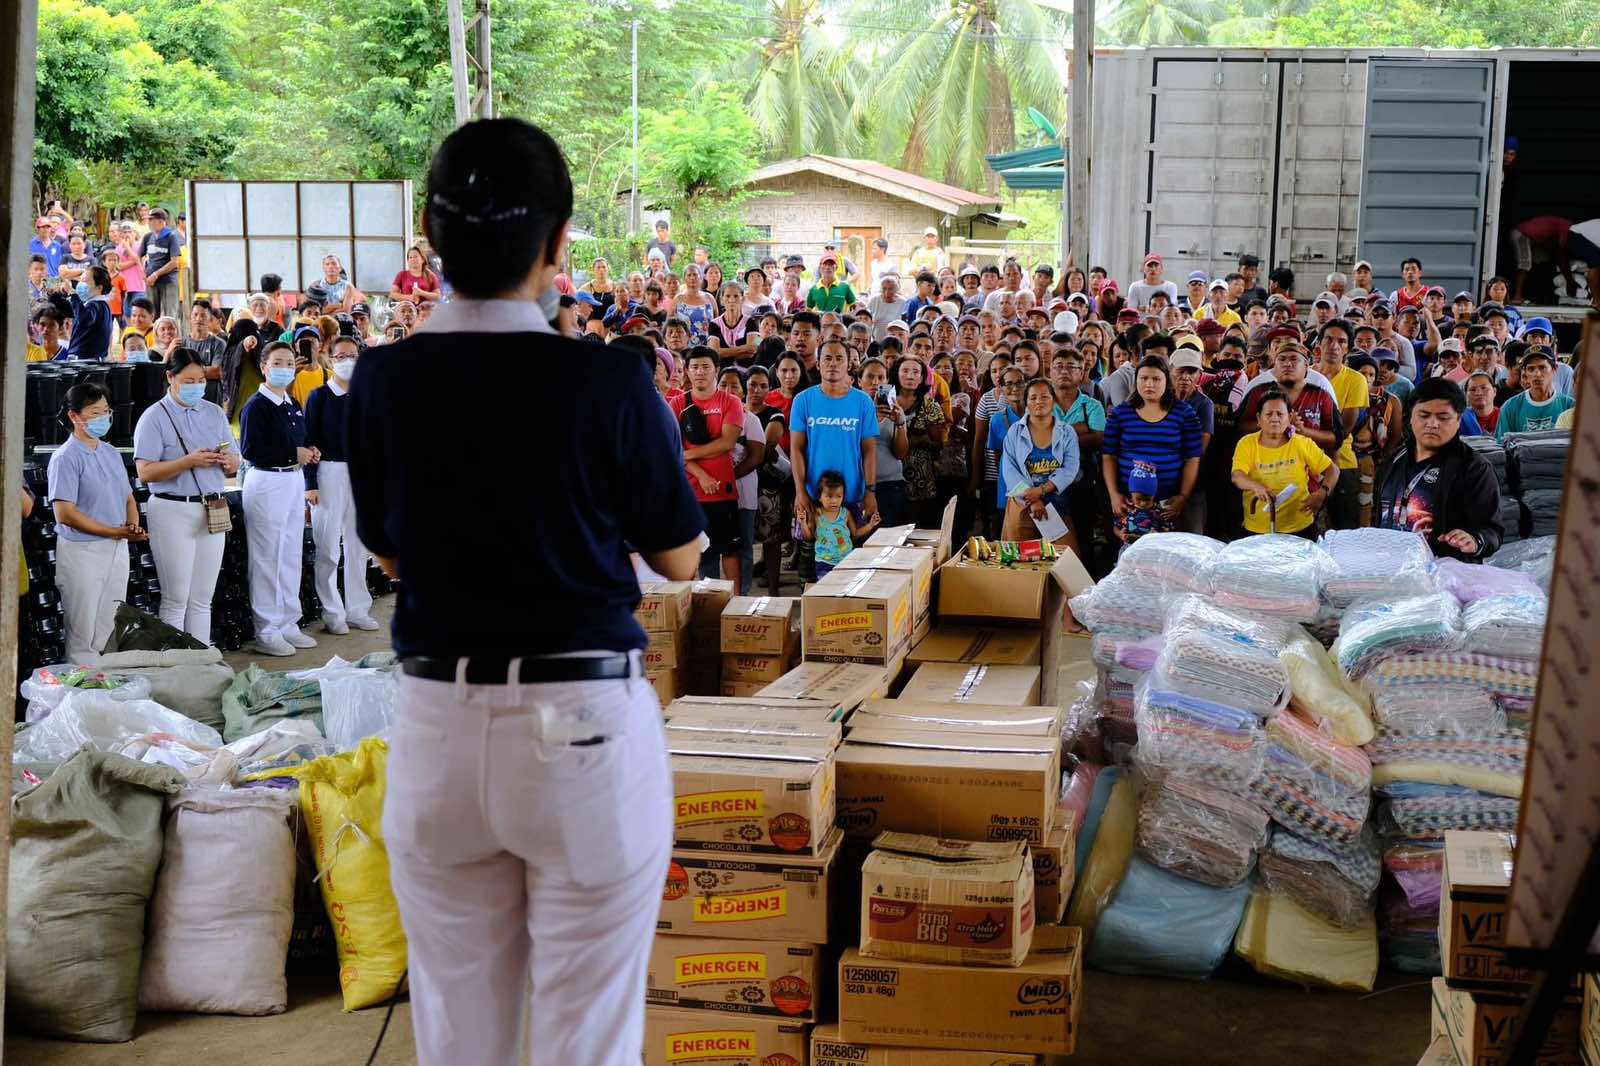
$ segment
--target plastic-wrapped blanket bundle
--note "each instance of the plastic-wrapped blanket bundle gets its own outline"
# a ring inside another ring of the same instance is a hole
[[[1282,829],[1275,831],[1270,842],[1259,858],[1260,880],[1271,891],[1286,896],[1311,913],[1344,929],[1360,929],[1372,921],[1374,900],[1383,869],[1377,837],[1369,824],[1360,837],[1345,849],[1333,850]]]
[[[1176,692],[1157,671],[1142,681],[1136,693],[1135,715],[1138,737],[1135,760],[1149,771],[1167,773],[1243,795],[1260,771],[1263,754],[1261,721],[1251,712]]]
[[[1454,559],[1437,560],[1436,566],[1441,586],[1454,595],[1464,608],[1484,598],[1507,593],[1518,593],[1530,595],[1541,595],[1542,591],[1536,582],[1526,573],[1489,565],[1473,564]]]
[[[1162,629],[1171,595],[1160,588],[1132,580],[1120,567],[1070,601],[1069,606],[1075,618],[1091,632],[1140,630],[1146,633],[1154,633]]]
[[[1377,907],[1384,955],[1390,965],[1404,972],[1434,974],[1441,973],[1438,929],[1442,882],[1443,858],[1442,841],[1431,841],[1390,843],[1383,852],[1383,866],[1387,879],[1380,890]]]
[[[1374,718],[1385,731],[1406,734],[1444,733],[1455,735],[1466,735],[1506,731],[1509,722],[1500,705],[1490,693],[1481,687],[1450,685],[1425,686],[1411,685],[1381,685],[1374,688]]]
[[[1344,677],[1358,679],[1385,657],[1407,653],[1453,649],[1459,645],[1461,608],[1454,597],[1444,591],[1392,600],[1369,600],[1360,602],[1347,609],[1342,620],[1339,637],[1331,650]]]
[[[1548,491],[1560,494],[1571,444],[1571,433],[1567,429],[1508,434],[1503,443],[1506,451],[1509,479],[1512,489],[1526,501],[1528,494],[1535,491]]]
[[[1290,897],[1260,888],[1253,892],[1234,943],[1235,951],[1258,972],[1296,983],[1369,992],[1375,979],[1378,963],[1377,927],[1370,915],[1358,928],[1344,929],[1309,912]]]
[[[1292,708],[1327,732],[1336,743],[1348,746],[1359,746],[1371,740],[1375,734],[1370,711],[1370,700],[1366,692],[1344,681],[1325,649],[1303,631],[1294,634],[1279,656],[1289,676]]]
[[[1501,593],[1478,600],[1465,609],[1462,616],[1463,644],[1468,651],[1504,657],[1534,660],[1540,656],[1549,604],[1545,595],[1538,591],[1531,593]]]
[[[1364,683],[1375,693],[1385,688],[1415,687],[1425,690],[1438,688],[1463,687],[1480,688],[1494,695],[1531,699],[1537,689],[1538,663],[1527,659],[1512,659],[1469,652],[1433,652],[1396,656],[1378,664],[1364,677]]]
[[[1131,860],[1111,905],[1102,912],[1084,960],[1091,966],[1117,973],[1199,979],[1209,976],[1224,960],[1240,923],[1250,891],[1248,881],[1224,888],[1201,883],[1167,872],[1136,854]]]
[[[1361,599],[1372,598],[1392,599],[1432,592],[1436,587],[1433,555],[1425,539],[1415,533],[1374,528],[1330,530],[1319,541],[1332,560],[1333,566],[1322,588],[1323,595],[1331,604],[1343,608]]]
[[[1556,536],[1538,536],[1506,545],[1485,560],[1485,564],[1492,567],[1525,573],[1544,591],[1548,593],[1552,576]]]
[[[1273,619],[1254,620],[1215,606],[1197,596],[1185,596],[1169,608],[1162,652],[1156,667],[1171,687],[1185,694],[1243,709],[1264,717],[1278,713],[1288,698],[1288,674],[1279,657],[1290,635],[1289,624]]]
[[[1317,620],[1321,607],[1320,591],[1332,567],[1332,561],[1321,547],[1300,537],[1284,534],[1262,534],[1246,537],[1233,543],[1213,562],[1214,601],[1223,607],[1248,614],[1310,624]]]
[[[1526,736],[1515,732],[1474,736],[1384,734],[1367,746],[1366,751],[1372,762],[1372,782],[1375,787],[1387,789],[1399,783],[1418,783],[1426,785],[1456,786],[1494,795],[1515,798],[1520,796],[1528,743]],[[1478,828],[1474,826],[1449,826],[1446,828]]]
[[[1203,535],[1179,532],[1144,535],[1128,546],[1117,561],[1117,571],[1132,581],[1164,589],[1179,590],[1207,594],[1214,588],[1212,564],[1228,547],[1221,542]]]
[[[1138,629],[1111,628],[1095,631],[1091,639],[1091,659],[1098,668],[1111,669],[1121,666],[1143,672],[1153,668],[1161,649],[1160,632]]]
[[[1236,885],[1248,878],[1259,850],[1266,841],[1270,825],[1267,815],[1256,805],[1240,797],[1190,781],[1170,777],[1148,788],[1139,809],[1137,843],[1139,853],[1154,864],[1190,879],[1222,887]]]
[[[1338,747],[1291,716],[1281,715],[1269,725],[1269,740],[1264,749],[1263,771],[1251,784],[1251,791],[1276,823],[1302,836],[1332,848],[1346,847],[1360,835],[1370,809],[1370,790],[1360,782],[1365,758],[1359,749]],[[1328,750],[1317,752],[1310,738],[1317,738]]]
[[[1502,796],[1458,786],[1423,784],[1404,782],[1383,789],[1386,798],[1378,807],[1378,828],[1389,838],[1417,841],[1439,840],[1446,831],[1462,829],[1497,831],[1513,831],[1516,827],[1520,802],[1517,798]]]

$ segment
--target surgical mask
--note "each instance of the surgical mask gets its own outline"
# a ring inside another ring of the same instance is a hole
[[[555,328],[560,308],[560,293],[552,283],[538,298],[538,305],[553,329]]]
[[[266,382],[271,386],[277,388],[286,388],[293,383],[296,373],[293,368],[281,367],[271,367],[266,372]]]
[[[126,353],[126,361],[130,363],[146,363],[151,361],[147,350],[140,349],[132,351]]]
[[[355,360],[351,359],[337,360],[332,365],[333,372],[340,381],[348,381],[353,373]]]
[[[178,387],[178,394],[180,402],[187,406],[193,406],[204,398],[206,387],[204,382],[197,383],[181,383]]]
[[[101,439],[109,432],[112,422],[112,416],[108,413],[88,420],[83,427],[94,438]]]
[[[79,281],[75,287],[76,294],[82,302],[87,302],[91,297],[91,290],[89,284],[84,281]]]

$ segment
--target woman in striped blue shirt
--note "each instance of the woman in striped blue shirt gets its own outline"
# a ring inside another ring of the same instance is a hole
[[[1107,417],[1102,452],[1103,472],[1115,519],[1123,519],[1130,509],[1128,478],[1137,461],[1154,467],[1157,475],[1157,494],[1164,516],[1171,522],[1178,522],[1196,485],[1203,448],[1200,423],[1192,407],[1176,399],[1167,360],[1152,354],[1138,363],[1133,396],[1110,411]]]

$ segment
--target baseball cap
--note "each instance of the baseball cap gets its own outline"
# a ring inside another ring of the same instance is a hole
[[[1189,274],[1187,279],[1188,283],[1204,283],[1208,281],[1208,276],[1206,272],[1202,271],[1194,271]]]
[[[924,229],[923,234],[925,236],[931,235],[938,236],[938,231],[936,227],[932,226],[929,226]]]
[[[1400,363],[1399,355],[1392,350],[1384,347],[1380,347],[1373,350],[1369,355],[1380,365],[1386,363],[1391,363],[1398,367]]]
[[[1370,367],[1376,371],[1378,362],[1370,355],[1363,352],[1356,352],[1347,359],[1346,364],[1349,368],[1359,371],[1364,368]]]
[[[628,318],[623,324],[621,328],[623,333],[637,326],[643,326],[648,327],[654,324],[650,318],[641,314],[637,314]]]
[[[1441,296],[1446,296],[1446,291],[1442,286],[1434,285],[1426,288],[1424,295],[1431,295],[1436,293]]]
[[[1463,300],[1472,301],[1476,300],[1471,292],[1464,290],[1459,292],[1452,298],[1452,302],[1458,302]]]
[[[1438,352],[1442,354],[1447,352],[1451,352],[1457,354],[1464,354],[1464,346],[1460,340],[1454,337],[1443,339],[1438,346]]]
[[[1503,306],[1497,302],[1488,302],[1479,306],[1478,311],[1479,318],[1485,321],[1493,317],[1498,317],[1509,320],[1509,315]]]
[[[1354,264],[1353,270],[1358,270],[1365,268],[1370,271],[1372,267],[1371,261],[1361,260]]]
[[[1171,369],[1201,369],[1203,365],[1200,354],[1187,344],[1180,343],[1179,347],[1174,352],[1169,361]]]
[[[1325,291],[1317,296],[1313,302],[1313,306],[1326,305],[1337,308],[1338,304],[1337,298],[1333,293]]]
[[[968,264],[959,271],[958,278],[964,278],[969,276],[982,278],[980,272],[976,266]]]
[[[371,316],[371,310],[369,305],[364,302],[358,302],[351,307],[350,315],[364,315]]]
[[[1370,294],[1368,290],[1360,287],[1356,287],[1346,292],[1346,297],[1352,301],[1363,301],[1369,298]]]
[[[1154,253],[1150,253],[1143,259],[1143,264],[1147,266],[1153,263],[1159,265],[1163,263],[1162,257],[1159,255]]]
[[[903,320],[896,318],[889,321],[886,326],[887,331],[897,329],[909,332],[909,325]]]
[[[790,254],[784,261],[784,269],[796,267],[804,268],[804,261],[803,257],[797,254]]]
[[[1520,146],[1519,137],[1514,136],[1507,136],[1504,143],[1504,149],[1511,151],[1518,151]]]
[[[1141,460],[1135,460],[1128,479],[1129,492],[1153,496],[1157,494],[1159,486],[1157,471],[1153,465]]]
[[[1062,311],[1055,315],[1052,325],[1055,332],[1076,333],[1079,328],[1080,322],[1078,317],[1073,311]]]
[[[1208,291],[1212,291],[1221,290],[1226,291],[1229,287],[1227,282],[1222,279],[1215,279],[1210,282],[1208,286]]]
[[[1374,317],[1393,317],[1393,309],[1386,300],[1378,300],[1371,306],[1370,311]]]
[[[1493,334],[1487,331],[1481,331],[1469,337],[1468,344],[1469,349],[1490,348],[1498,349],[1499,345]]]
[[[34,228],[36,229],[48,226],[54,228],[55,224],[53,220],[44,216],[39,216],[34,224]]]
[[[1030,317],[1036,315],[1046,319],[1050,317],[1049,311],[1044,307],[1036,305],[1031,307],[1024,313],[1024,317]]]
[[[954,301],[946,300],[936,305],[942,313],[942,317],[948,317],[954,323],[961,310],[960,304]]]
[[[1117,321],[1139,321],[1142,317],[1141,312],[1135,308],[1125,307],[1117,314]]]
[[[1550,319],[1543,317],[1531,317],[1525,321],[1519,335],[1524,337],[1531,332],[1541,331],[1553,337],[1554,332]]]
[[[825,252],[818,260],[818,266],[827,263],[833,263],[837,265],[838,259],[837,254],[830,252]]]
[[[1079,291],[1071,293],[1067,298],[1068,305],[1074,302],[1080,302],[1086,305],[1089,303],[1089,298],[1086,293]]]
[[[1536,359],[1541,359],[1547,362],[1554,368],[1558,363],[1554,353],[1549,347],[1537,344],[1529,346],[1518,361],[1518,365],[1522,366]]]
[[[576,293],[574,298],[579,302],[592,307],[596,307],[600,306],[600,300],[591,293],[581,290]],[[356,305],[358,310],[365,305]]]
[[[295,329],[292,335],[293,342],[297,342],[301,339],[308,337],[315,339],[320,339],[320,332],[317,326],[308,323],[299,326]]]
[[[1121,292],[1115,281],[1109,279],[1102,284],[1101,293],[1107,292],[1116,293]]]
[[[1302,335],[1299,326],[1293,322],[1289,322],[1268,329],[1264,337],[1267,342],[1283,337],[1289,337],[1296,341],[1300,340]]]
[[[1208,318],[1199,321],[1194,328],[1197,335],[1201,337],[1220,336],[1225,332],[1225,328],[1218,321]]]

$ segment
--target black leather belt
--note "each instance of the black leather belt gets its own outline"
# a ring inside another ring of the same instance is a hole
[[[153,493],[152,495],[158,499],[174,502],[187,503],[201,503],[205,502],[207,498],[203,496],[186,496],[164,493]]]
[[[255,467],[269,472],[295,472],[302,468],[297,465],[292,465],[288,466],[268,467]]]
[[[517,679],[524,684],[554,683],[629,679],[643,676],[642,661],[638,655],[619,653],[600,656],[523,658]],[[401,668],[405,674],[419,679],[450,682],[456,681],[459,659],[413,656],[402,661]],[[504,684],[508,682],[511,660],[506,657],[469,657],[465,679],[468,684]]]

